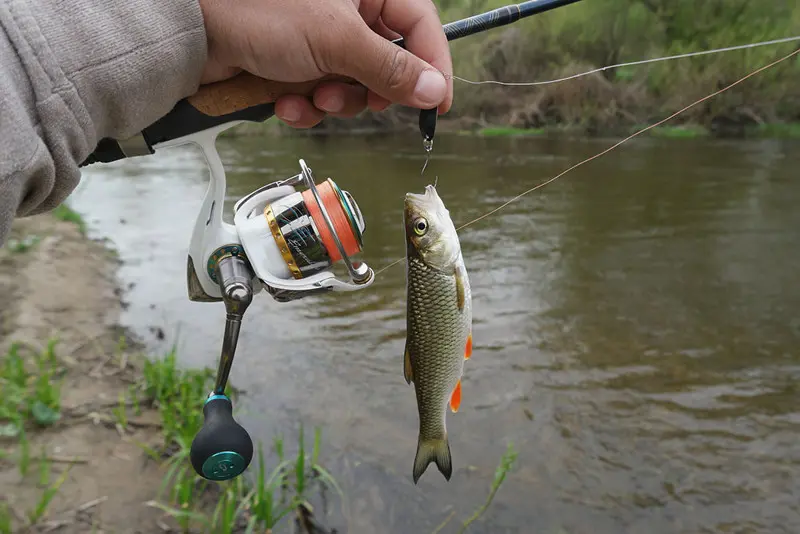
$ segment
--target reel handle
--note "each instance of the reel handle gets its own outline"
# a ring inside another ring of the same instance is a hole
[[[235,421],[232,415],[232,402],[225,394],[213,394],[206,401],[203,409],[204,417],[203,427],[195,437],[191,445],[190,455],[191,463],[197,474],[209,480],[216,481],[230,480],[238,476],[246,470],[252,460],[254,447],[251,437],[245,429]]]

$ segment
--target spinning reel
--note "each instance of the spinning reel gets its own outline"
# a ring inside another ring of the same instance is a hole
[[[253,457],[253,442],[247,431],[233,419],[231,401],[225,391],[237,344],[242,318],[254,296],[263,289],[279,302],[285,302],[328,291],[353,291],[369,287],[374,280],[374,271],[364,263],[352,260],[352,256],[361,251],[365,222],[358,206],[349,192],[340,189],[331,178],[317,185],[311,170],[303,160],[299,160],[300,172],[292,177],[265,185],[240,199],[233,208],[233,224],[225,223],[222,216],[226,187],[225,173],[215,146],[217,134],[239,122],[222,125],[169,142],[170,146],[193,142],[202,149],[210,170],[210,182],[194,227],[187,260],[187,286],[190,300],[198,302],[223,302],[226,310],[225,330],[215,384],[204,404],[204,425],[193,441],[190,456],[195,471],[206,479],[220,481],[234,478],[246,470]],[[330,269],[340,260],[346,266],[350,280],[338,279]]]

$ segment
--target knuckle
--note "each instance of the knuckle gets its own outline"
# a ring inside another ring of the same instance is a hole
[[[404,88],[410,82],[410,74],[413,69],[407,52],[401,48],[397,47],[387,58],[384,68],[384,78],[387,88],[392,91]]]

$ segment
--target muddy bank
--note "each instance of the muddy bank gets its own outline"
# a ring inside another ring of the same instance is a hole
[[[0,442],[0,485],[4,489],[0,498],[0,516],[11,523],[11,532],[106,533],[150,533],[162,531],[162,513],[144,504],[154,498],[164,473],[158,463],[148,460],[139,444],[157,444],[161,438],[157,411],[145,407],[138,416],[130,418],[123,429],[113,413],[137,376],[143,359],[116,322],[122,305],[115,278],[116,259],[112,250],[83,236],[80,225],[52,214],[17,220],[8,245],[0,251],[0,293],[3,297],[0,325],[4,367],[8,368],[15,351],[35,376],[37,356],[48,352],[48,344],[54,340],[54,375],[35,390],[61,383],[52,425],[41,428],[33,421],[26,421],[23,436],[15,435],[7,421],[0,421],[4,429]],[[63,481],[34,527],[29,516],[44,503],[48,485],[56,484]],[[11,388],[6,371],[2,389]]]

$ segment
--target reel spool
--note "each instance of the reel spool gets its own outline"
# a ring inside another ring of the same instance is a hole
[[[319,185],[315,184],[310,168],[300,159],[301,172],[293,177],[266,185],[239,200],[234,207],[234,225],[226,224],[214,206],[222,205],[224,193],[224,172],[212,173],[212,181],[195,227],[188,265],[189,299],[197,301],[223,301],[226,308],[225,331],[215,386],[203,406],[204,425],[191,444],[190,460],[197,474],[209,480],[222,481],[234,478],[246,470],[253,457],[253,442],[246,430],[233,419],[231,399],[224,393],[236,348],[242,318],[254,295],[262,286],[275,300],[283,302],[326,291],[352,291],[368,287],[374,280],[374,272],[366,264],[350,258],[362,250],[365,224],[361,211],[352,196],[329,178]],[[330,270],[339,261],[346,265],[350,281],[340,280]],[[195,267],[194,258],[206,258],[204,265]],[[300,185],[307,186],[301,192],[294,188]]]
[[[371,284],[374,274],[366,264],[353,261],[349,258],[362,250],[365,224],[362,214],[351,194],[342,190],[330,177],[317,187],[310,168],[300,159],[301,173],[285,181],[273,183],[241,199],[234,208],[234,220],[241,241],[255,274],[276,300],[286,301],[329,289],[354,290]],[[351,279],[349,283],[337,280],[329,270],[338,261],[344,261]],[[285,186],[291,186],[306,185],[305,191],[294,191],[278,196]]]

